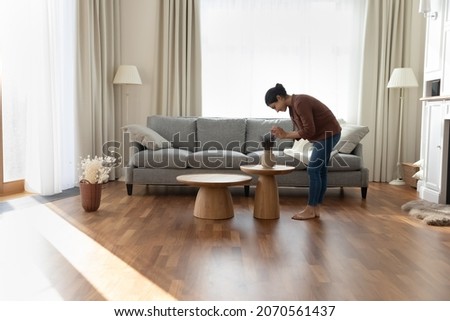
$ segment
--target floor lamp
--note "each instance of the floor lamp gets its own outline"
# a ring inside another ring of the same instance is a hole
[[[114,77],[113,84],[124,85],[126,86],[126,117],[125,126],[128,122],[129,104],[129,88],[125,85],[141,85],[142,83],[141,79],[136,66],[132,65],[120,65]]]
[[[418,83],[414,74],[413,70],[410,68],[395,68],[392,73],[388,83],[386,87],[392,89],[396,88],[400,88],[400,105],[399,128],[399,134],[398,132],[399,141],[397,163],[397,179],[392,180],[389,184],[396,185],[404,185],[405,183],[402,178],[401,171],[401,159],[402,137],[403,111],[404,103],[404,88],[418,87]]]

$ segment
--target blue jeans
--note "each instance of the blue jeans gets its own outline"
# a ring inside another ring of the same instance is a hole
[[[339,140],[341,136],[341,132],[333,136],[329,137],[324,140],[313,142],[313,148],[307,170],[309,178],[309,190],[308,205],[315,206],[322,203],[327,186],[327,167],[330,159],[330,155],[332,150]]]

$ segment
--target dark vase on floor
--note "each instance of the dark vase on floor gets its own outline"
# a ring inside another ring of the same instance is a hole
[[[87,212],[97,211],[100,205],[101,199],[102,184],[92,184],[87,181],[80,181],[80,193],[82,205],[83,209]]]

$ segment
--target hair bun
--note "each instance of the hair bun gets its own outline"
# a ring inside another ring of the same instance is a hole
[[[285,97],[287,94],[285,89],[282,84],[278,83],[277,83],[275,87],[269,89],[266,94],[265,99],[266,105],[269,106],[273,103],[277,101],[277,96],[279,95],[283,97]]]

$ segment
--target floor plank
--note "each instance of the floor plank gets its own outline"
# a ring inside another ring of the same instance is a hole
[[[84,212],[78,195],[42,204],[7,210],[0,215],[0,300],[249,300],[450,300],[450,228],[428,226],[401,211],[401,205],[418,197],[416,191],[408,186],[394,186],[382,183],[371,183],[366,201],[361,199],[359,189],[328,189],[320,220],[294,221],[290,217],[307,203],[307,189],[280,189],[280,220],[257,220],[252,215],[254,190],[245,198],[243,188],[231,188],[236,216],[227,220],[202,220],[192,216],[197,188],[183,187],[155,187],[135,186],[132,197],[127,195],[122,181],[105,184],[100,209],[94,213]]]

